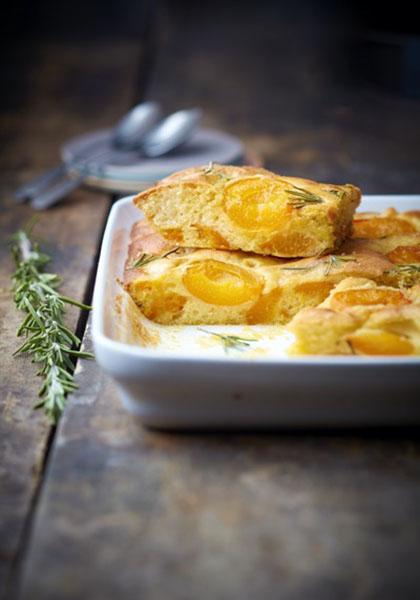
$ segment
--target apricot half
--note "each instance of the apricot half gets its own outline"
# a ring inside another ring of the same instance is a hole
[[[246,316],[246,320],[248,324],[271,323],[273,320],[275,312],[283,292],[281,288],[276,288],[265,294],[260,296],[257,302],[251,307]]]
[[[401,291],[391,289],[367,288],[365,289],[350,289],[336,292],[333,296],[331,302],[331,306],[336,309],[357,306],[364,306],[381,304],[382,305],[395,305],[408,304],[409,302],[405,297]]]
[[[287,216],[285,191],[288,185],[269,178],[254,178],[250,177],[233,182],[226,186],[224,194],[224,209],[229,218],[241,228],[259,230],[275,230],[284,222]]]
[[[193,264],[188,268],[183,278],[183,282],[188,291],[197,298],[205,302],[210,304],[230,306],[239,305],[251,301],[255,301],[260,294],[262,285],[256,277],[250,272],[240,267],[220,261],[212,260],[205,260]]]
[[[411,264],[420,263],[420,245],[414,246],[399,246],[395,248],[387,254],[388,259],[395,264]]]
[[[406,338],[390,332],[371,330],[366,330],[355,333],[347,338],[355,352],[366,355],[408,355],[413,353],[414,348],[410,341]]]
[[[366,219],[354,219],[353,224],[353,238],[365,238],[376,239],[386,237],[392,235],[398,235],[408,233],[414,233],[416,230],[412,224],[402,219],[391,217],[374,217]]]

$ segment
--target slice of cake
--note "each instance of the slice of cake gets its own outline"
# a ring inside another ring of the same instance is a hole
[[[324,302],[319,307],[303,310],[290,322],[288,327],[295,337],[295,341],[290,350],[291,355],[408,355],[420,354],[420,285],[404,290],[386,286],[379,286],[373,281],[362,278],[348,278],[339,283]]]
[[[331,255],[294,261],[243,253],[218,250],[177,249],[153,231],[147,221],[141,221],[134,226],[125,270],[124,287],[147,318],[163,324],[285,324],[302,308],[318,306],[341,280],[352,276],[365,277],[382,282],[393,263],[379,253],[356,254],[349,256]]]
[[[279,257],[309,257],[335,251],[351,232],[353,214],[360,201],[360,190],[351,184],[339,185],[319,183],[305,179],[280,176],[261,168],[212,165],[205,167],[197,167],[176,173],[136,196],[134,201],[163,237],[175,246],[229,250],[239,250]]]

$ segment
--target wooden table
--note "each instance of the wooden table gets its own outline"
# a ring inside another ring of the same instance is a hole
[[[9,290],[11,263],[4,243],[0,262],[2,333],[1,340],[2,374],[0,384],[0,592],[6,600],[128,599],[156,600],[221,599],[409,599],[420,598],[420,448],[417,429],[354,431],[285,431],[274,434],[170,434],[147,431],[122,409],[113,384],[93,362],[77,365],[78,390],[69,399],[67,409],[56,430],[32,409],[38,385],[33,364],[10,356],[18,344],[14,334],[21,317],[13,310]],[[175,14],[147,88],[147,96],[162,100],[167,110],[194,105],[203,106],[206,124],[232,131],[263,156],[268,166],[281,172],[335,181],[352,181],[371,193],[411,193],[420,191],[419,147],[420,101],[354,85],[349,78],[336,78],[334,49],[338,40],[321,41],[295,35],[293,23],[279,24],[277,12],[254,20],[245,10],[231,14],[226,7],[221,18],[209,7],[200,11],[200,27],[197,31],[197,14]],[[19,184],[55,162],[60,144],[69,136],[112,123],[134,100],[144,96],[151,58],[140,39],[89,42],[56,40],[12,48],[11,65],[19,67],[19,78],[10,70],[9,84],[2,101],[2,240],[33,216],[29,206],[15,206],[10,192]],[[36,232],[54,258],[51,268],[64,276],[64,291],[80,299],[90,300],[99,246],[111,199],[103,194],[80,189],[54,209],[40,214]],[[90,347],[89,323],[74,310],[69,322]]]

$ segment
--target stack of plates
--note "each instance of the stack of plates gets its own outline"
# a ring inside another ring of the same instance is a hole
[[[105,164],[92,165],[87,171],[86,183],[92,186],[118,192],[124,191],[133,192],[139,191],[148,187],[154,182],[167,176],[174,172],[190,167],[202,165],[214,162],[225,164],[258,164],[258,160],[245,155],[244,147],[238,138],[223,132],[210,129],[199,128],[193,135],[190,140],[181,147],[162,157],[154,158],[141,158],[138,153],[130,152],[119,152],[117,157]],[[111,129],[94,132],[73,138],[63,146],[61,152],[63,161],[68,164],[71,172],[78,174],[78,168],[74,166],[74,160],[88,154],[94,145],[96,155],[110,147],[110,137]]]

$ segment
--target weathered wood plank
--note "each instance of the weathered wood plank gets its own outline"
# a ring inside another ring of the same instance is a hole
[[[60,143],[70,136],[89,129],[108,125],[121,115],[131,103],[140,46],[136,41],[95,47],[71,44],[46,44],[28,48],[20,80],[29,79],[28,87],[21,90],[22,94],[8,105],[6,95],[2,98],[3,110],[1,114],[2,154],[0,165],[2,172],[1,190],[3,199],[0,222],[3,239],[0,249],[0,309],[2,332],[0,341],[1,363],[0,400],[0,597],[8,579],[11,566],[16,559],[24,525],[38,481],[50,429],[49,424],[43,416],[32,409],[40,382],[34,377],[35,367],[23,358],[13,358],[12,353],[20,344],[14,335],[22,317],[14,309],[9,291],[12,266],[7,245],[7,237],[18,228],[25,225],[34,213],[29,207],[15,204],[11,194],[18,184],[57,162]],[[79,190],[54,209],[40,214],[35,233],[41,239],[43,246],[54,258],[50,268],[64,277],[63,292],[76,298],[83,299],[94,263],[100,236],[109,203],[108,195]],[[75,330],[79,314],[74,309],[69,316],[69,325]],[[9,93],[12,97],[15,91],[12,85]]]

